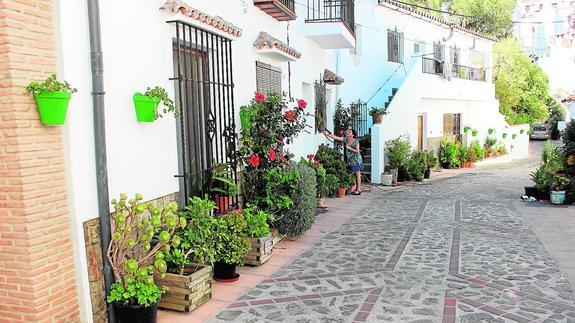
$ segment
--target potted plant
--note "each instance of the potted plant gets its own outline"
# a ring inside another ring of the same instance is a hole
[[[521,129],[520,132],[520,134],[524,134],[525,130],[523,129]]]
[[[474,129],[472,131],[472,136],[475,137],[478,135],[478,130]]]
[[[326,179],[325,181],[328,192],[327,196],[333,197],[336,193],[339,187],[338,180],[339,182],[338,177],[334,174],[328,174],[326,175]]]
[[[388,113],[386,108],[381,108],[371,107],[373,108],[369,111],[369,115],[373,118],[373,123],[376,124],[381,124],[383,116],[384,116]]]
[[[464,133],[467,134],[471,128],[468,126],[464,126]]]
[[[475,151],[475,155],[477,156],[477,160],[482,160],[485,156],[485,152],[484,148],[480,145],[479,141],[475,141],[471,143],[470,147]]]
[[[556,172],[550,172],[550,202],[553,204],[560,205],[564,203],[565,199],[565,194],[566,194],[565,190],[570,182],[569,178],[564,175],[564,174]]]
[[[181,240],[179,245],[171,248],[169,252],[164,252],[167,266],[167,272],[163,277],[157,275],[155,279],[159,283],[169,288],[160,300],[159,307],[173,310],[189,312],[211,299],[212,291],[211,281],[212,277],[212,265],[215,255],[215,246],[212,239],[214,223],[213,211],[216,204],[208,198],[202,199],[194,197],[189,200],[189,204],[181,213],[181,219],[185,220],[187,224],[185,228],[180,228],[175,231],[175,235]]]
[[[26,93],[33,95],[35,101],[38,109],[41,122],[45,125],[62,125],[65,123],[69,102],[71,98],[71,94],[77,92],[77,89],[71,87],[71,86],[67,81],[62,82],[58,81],[56,76],[54,73],[44,81],[40,83],[33,81],[28,84],[26,88]]]
[[[383,186],[392,186],[393,182],[393,175],[389,173],[383,173],[381,176],[381,181]]]
[[[488,134],[491,135],[496,131],[492,128],[489,128],[488,130]]]
[[[426,153],[420,150],[416,150],[412,152],[412,153],[407,163],[407,171],[410,179],[420,182],[423,181],[425,171],[427,167]]]
[[[148,88],[144,94],[138,92],[133,95],[133,100],[136,112],[136,117],[139,122],[153,122],[159,118],[163,117],[163,113],[173,112],[176,117],[179,112],[173,101],[169,97],[167,92],[163,87],[157,86],[153,88]],[[164,105],[161,113],[158,109],[160,102]]]
[[[469,166],[467,158],[467,148],[463,145],[458,145],[458,152],[460,167],[463,168],[468,168]]]
[[[517,137],[517,134],[512,134],[512,138],[514,141]]]
[[[460,162],[459,157],[459,148],[457,144],[448,138],[444,138],[440,145],[440,160],[442,164],[443,168],[450,169],[459,167]]]
[[[550,177],[551,175],[545,165],[540,165],[535,171],[530,174],[531,179],[534,183],[534,186],[525,187],[525,194],[528,196],[533,197],[539,200],[548,200],[550,195],[550,189],[549,191],[550,183]]]
[[[243,210],[243,214],[246,220],[249,239],[251,246],[251,250],[245,257],[245,263],[251,265],[261,265],[271,258],[273,249],[273,240],[268,222],[270,214],[254,207],[250,207]]]
[[[494,148],[497,143],[497,139],[493,137],[487,137],[484,142],[484,145],[483,145],[485,153],[487,156],[488,157],[493,157],[495,152]]]
[[[431,170],[436,168],[438,165],[438,160],[434,152],[432,151],[426,151],[426,169],[424,173],[424,178],[426,179],[430,179],[431,177]]]
[[[475,163],[478,159],[477,152],[474,147],[471,146],[467,148],[467,157],[466,161],[468,162],[468,167],[473,167],[473,163]]]
[[[164,259],[165,253],[180,245],[180,237],[173,234],[177,228],[185,228],[187,222],[178,216],[178,205],[174,202],[169,203],[162,206],[155,206],[151,203],[141,204],[142,194],[136,194],[134,198],[129,200],[125,194],[121,194],[119,200],[113,199],[112,204],[115,210],[111,217],[111,230],[112,238],[108,249],[107,256],[113,270],[115,281],[112,285],[107,301],[114,304],[116,316],[121,323],[132,322],[156,322],[158,302],[164,290],[155,283],[154,275],[166,273],[167,265]]]
[[[227,164],[221,163],[217,163],[212,167],[211,186],[210,191],[214,196],[219,213],[223,213],[227,212],[230,208],[232,203],[232,197],[238,194],[238,188],[234,181],[230,178],[226,176],[228,173],[228,168]]]
[[[232,282],[238,280],[240,275],[236,271],[236,266],[244,264],[246,254],[250,251],[251,247],[250,241],[248,236],[247,223],[243,213],[239,212],[235,212],[217,218],[215,222],[215,231],[212,238],[214,241],[216,250],[215,254],[214,273],[214,279],[221,282]]]
[[[390,172],[393,176],[393,183],[405,181],[406,177],[405,167],[411,150],[411,146],[409,138],[401,136],[397,138],[386,142],[388,164],[390,169]]]
[[[316,172],[316,188],[317,194],[318,206],[323,207],[325,206],[325,199],[329,194],[329,189],[327,183],[327,175],[326,171],[321,164],[316,165],[318,166],[314,166],[314,168]]]
[[[503,133],[502,136],[503,139],[506,139],[507,137],[507,133]]]

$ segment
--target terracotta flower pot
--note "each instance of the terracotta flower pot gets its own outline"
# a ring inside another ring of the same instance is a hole
[[[228,196],[222,196],[216,195],[215,200],[216,198],[216,206],[218,207],[218,211],[221,213],[225,213],[226,212],[230,209],[232,201],[230,197]]]
[[[339,198],[344,198],[346,194],[346,188],[341,187],[337,189],[337,194]]]

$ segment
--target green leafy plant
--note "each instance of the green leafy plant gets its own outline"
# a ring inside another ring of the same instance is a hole
[[[512,138],[514,141],[517,137],[517,134],[512,134]]]
[[[440,160],[444,167],[458,167],[460,163],[459,154],[459,145],[453,141],[448,138],[444,138],[441,142],[440,147]]]
[[[426,169],[435,169],[438,165],[438,159],[433,151],[430,150],[425,152],[426,154]]]
[[[468,161],[468,157],[467,153],[468,151],[466,146],[459,144],[458,146],[459,152],[458,150],[459,159],[459,163],[460,165]]]
[[[476,149],[473,147],[471,146],[467,148],[467,157],[466,161],[475,162],[479,159]]]
[[[36,96],[41,93],[58,92],[64,92],[73,93],[77,92],[77,88],[72,88],[70,84],[67,81],[61,82],[57,80],[57,75],[53,74],[41,83],[34,81],[30,82],[26,87],[26,93]]]
[[[479,141],[475,140],[477,141],[472,142],[470,147],[474,149],[475,150],[475,154],[479,160],[483,159],[485,156],[485,151],[484,149],[479,142]]]
[[[293,205],[289,208],[282,212],[281,216],[273,224],[278,228],[279,232],[291,237],[298,237],[311,228],[315,220],[316,202],[316,177],[315,172],[306,162],[292,163],[287,170],[298,175],[297,185],[292,194]]]
[[[530,174],[531,179],[534,183],[536,188],[541,191],[544,191],[549,188],[550,184],[550,175],[547,170],[546,171],[545,165],[539,165],[536,170]]]
[[[180,214],[181,218],[185,219],[187,223],[187,227],[176,230],[175,234],[181,241],[179,245],[170,249],[170,251],[166,253],[165,258],[168,267],[168,271],[172,273],[184,274],[184,269],[193,264],[213,264],[215,256],[215,248],[212,237],[215,220],[213,216],[213,212],[216,207],[214,202],[207,198],[191,197],[188,205]]]
[[[162,111],[164,114],[172,112],[175,117],[179,116],[179,110],[172,100],[169,97],[168,93],[164,87],[157,86],[153,88],[148,87],[146,91],[143,95],[151,98],[155,98],[160,100],[163,106]],[[163,114],[156,109],[155,118],[157,119],[163,117]]]
[[[329,195],[329,190],[326,181],[327,172],[320,162],[316,160],[311,159],[308,161],[308,165],[313,168],[316,174],[316,189],[318,198],[324,198]],[[314,155],[309,155],[312,156]]]
[[[334,116],[334,133],[337,135],[342,135],[346,131],[351,128],[351,121],[352,123],[351,113],[349,108],[343,105],[341,99],[339,99],[336,105]],[[337,141],[336,144],[340,144]]]
[[[215,261],[233,265],[243,265],[246,255],[251,249],[251,245],[248,232],[247,223],[243,213],[239,212],[235,212],[227,215],[216,218],[214,229],[214,234],[212,238],[215,244]]]
[[[212,166],[211,187],[210,192],[219,194],[223,196],[235,196],[238,192],[238,188],[234,181],[229,177],[228,165],[223,163],[219,163]]]
[[[248,236],[254,238],[260,238],[265,236],[269,234],[270,228],[268,222],[270,216],[267,212],[260,210],[254,207],[249,207],[243,210],[243,214],[247,222]]]
[[[472,136],[475,137],[478,135],[478,130],[474,129],[472,131]]]
[[[520,134],[524,134],[525,130],[523,129],[521,129],[520,132]]]
[[[386,142],[387,154],[388,162],[390,169],[398,169],[402,167],[405,167],[410,156],[411,146],[409,138],[400,136],[400,137],[390,140]]]
[[[499,144],[497,147],[497,151],[500,155],[504,155],[507,154],[507,149],[505,145],[503,144]]]
[[[471,128],[469,126],[465,126],[464,129],[464,133],[466,133],[467,134]]]
[[[488,134],[491,135],[496,131],[492,128],[489,128],[488,130]]]
[[[507,137],[507,133],[503,133],[502,136],[503,139],[506,139]]]
[[[330,196],[334,194],[340,186],[339,185],[339,179],[336,175],[332,174],[327,174],[326,177],[326,186],[328,190],[328,194],[325,196]]]
[[[288,209],[293,205],[292,194],[297,188],[297,184],[299,180],[299,174],[295,172],[286,169],[282,169],[278,167],[278,168],[269,169],[264,175],[262,179],[264,186],[263,191],[253,198],[252,203],[257,206],[257,207],[272,213],[279,213],[284,210]]]
[[[326,181],[328,180],[327,177],[331,175],[337,177],[337,186],[335,190],[340,187],[347,187],[348,180],[347,176],[349,173],[348,169],[341,152],[322,143],[318,148],[314,158],[322,165],[326,172]],[[331,184],[334,182],[330,182]]]
[[[427,168],[427,156],[425,152],[420,150],[414,150],[411,154],[409,159],[407,163],[407,171],[410,178],[416,181],[423,181],[424,173]]]
[[[108,296],[108,302],[119,302],[130,305],[139,305],[148,306],[158,300],[162,291],[154,282],[154,274],[164,274],[167,270],[167,264],[164,258],[166,253],[170,251],[172,247],[178,247],[181,242],[181,238],[173,233],[179,228],[184,229],[187,224],[185,219],[178,216],[178,205],[174,202],[159,206],[149,203],[141,204],[140,202],[143,198],[141,194],[136,194],[134,198],[129,200],[125,194],[121,194],[119,200],[113,198],[112,203],[115,210],[111,217],[111,229],[112,239],[107,254],[110,263],[115,277],[115,282],[111,287],[113,293]]]
[[[542,151],[541,160],[543,164],[546,164],[551,161],[554,157],[555,152],[555,148],[551,140],[547,140],[545,143]]]
[[[497,139],[493,137],[489,137],[489,135],[485,140],[484,144],[483,146],[486,153],[490,153],[494,150],[493,149],[497,143]]]

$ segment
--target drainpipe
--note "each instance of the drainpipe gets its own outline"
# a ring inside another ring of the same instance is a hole
[[[111,237],[109,199],[107,169],[106,142],[105,135],[104,85],[103,72],[103,57],[101,45],[100,19],[99,6],[99,0],[87,0],[91,55],[92,87],[92,96],[93,100],[95,151],[96,162],[98,205],[103,266],[104,281],[106,296],[110,294],[110,287],[114,280],[112,269],[107,257],[107,252]],[[107,314],[108,322],[113,323],[115,321],[113,305],[107,303]]]

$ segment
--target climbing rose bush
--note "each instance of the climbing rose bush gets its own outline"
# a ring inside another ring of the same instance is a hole
[[[265,175],[272,169],[277,169],[281,170],[288,166],[290,160],[293,156],[286,147],[294,140],[296,136],[311,125],[306,125],[306,117],[311,115],[305,111],[308,102],[300,99],[292,103],[285,100],[280,94],[272,92],[265,94],[257,92],[250,104],[241,108],[244,113],[250,115],[250,125],[241,131],[239,155],[238,159],[243,161],[245,166],[244,173],[244,195],[247,202],[255,202],[261,199],[266,187]]]

